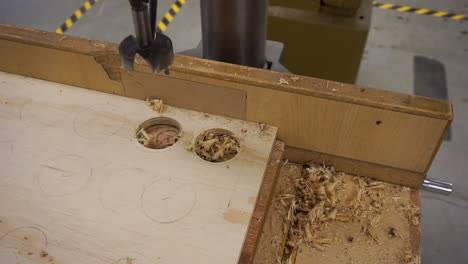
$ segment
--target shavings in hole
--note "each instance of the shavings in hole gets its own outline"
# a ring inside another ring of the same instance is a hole
[[[214,162],[221,162],[229,160],[233,158],[240,150],[240,145],[237,139],[230,135],[222,133],[218,134],[211,131],[207,131],[202,134],[196,138],[195,142],[189,148],[194,149],[198,156],[207,161]]]
[[[142,128],[136,132],[136,137],[138,142],[144,146],[149,148],[156,149],[161,149],[166,148],[173,145],[180,139],[181,133],[178,128],[168,125],[164,125],[156,125],[146,128]]]
[[[151,99],[147,98],[145,102],[151,109],[161,114],[164,113],[166,107],[161,99]]]
[[[136,139],[137,137],[138,142],[146,147],[149,147],[150,144],[153,139],[146,131],[145,128],[141,128],[136,134]]]

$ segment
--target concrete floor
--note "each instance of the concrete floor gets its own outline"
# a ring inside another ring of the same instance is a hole
[[[468,88],[465,80],[468,73],[468,22],[456,21],[374,8],[371,30],[361,66],[357,83],[366,86],[406,93],[414,93],[414,56],[423,56],[439,61],[444,67],[449,99],[454,103],[455,120],[452,125],[450,139],[443,144],[429,173],[429,177],[450,181],[455,185],[454,193],[449,196],[423,192],[422,210],[423,218],[423,263],[468,263],[468,251],[465,244],[468,237],[468,183],[468,145]],[[0,5],[0,23],[5,23],[53,31],[77,8],[82,4],[84,0],[66,0],[58,1],[48,0],[38,1],[3,1]],[[66,33],[73,35],[89,38],[118,42],[128,35],[134,32],[127,0],[102,0],[71,29]],[[199,0],[189,0],[166,32],[173,40],[177,52],[196,47],[201,38],[201,31],[199,13]],[[423,8],[468,14],[468,0],[390,0],[386,2]],[[159,17],[168,10],[172,0],[160,0]]]
[[[414,56],[424,56],[439,61],[445,68],[448,93],[448,99],[453,102],[455,119],[452,124],[450,141],[444,142],[427,176],[454,183],[454,192],[450,196],[446,196],[423,191],[422,200],[423,229],[422,236],[423,255],[422,259],[424,264],[441,263],[468,263],[468,250],[466,250],[466,240],[468,236],[468,187],[468,141],[466,137],[468,133],[468,93],[466,77],[468,73],[468,23],[406,13],[401,13],[389,10],[374,9],[371,29],[366,48],[365,55],[362,61],[358,81],[362,85],[406,93],[414,93],[414,81],[413,60]],[[393,0],[384,2],[389,2],[423,8],[468,14],[468,1],[458,0],[437,1],[433,0]]]

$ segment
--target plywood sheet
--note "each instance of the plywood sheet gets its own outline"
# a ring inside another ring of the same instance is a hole
[[[173,118],[181,124],[183,131],[181,139],[172,147],[162,150],[151,150],[139,145],[133,137],[135,128],[143,121],[159,115],[141,101],[4,73],[0,73],[0,201],[0,258],[3,263],[144,263],[236,263],[238,259],[258,192],[268,161],[276,133],[276,128],[172,107],[168,107],[163,116]],[[241,150],[237,157],[227,163],[215,164],[203,161],[186,149],[192,138],[204,130],[218,127],[228,129],[240,138]]]

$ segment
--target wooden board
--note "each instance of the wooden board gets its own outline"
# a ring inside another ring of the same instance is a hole
[[[177,89],[164,95],[169,98],[174,106],[188,106],[195,110],[238,117],[244,113],[246,120],[268,123],[279,127],[278,137],[290,146],[375,164],[377,168],[390,167],[425,175],[429,169],[453,117],[451,104],[446,101],[373,89],[312,78],[292,75],[177,55],[171,70],[171,78]],[[164,79],[142,74],[150,71],[148,65],[139,57],[136,61],[136,73],[122,73],[116,44],[88,40],[34,30],[2,25],[0,29],[0,53],[5,59],[0,62],[0,70],[106,92],[141,98],[161,95],[156,88]],[[185,98],[174,96],[187,86],[187,94],[195,94],[206,101],[190,104]],[[400,183],[415,186],[420,183],[420,178],[407,180]],[[382,179],[395,182],[387,173]],[[238,98],[242,98],[241,93],[246,93],[246,103]],[[187,81],[197,83],[188,86]],[[43,67],[45,61],[51,66]]]
[[[261,238],[261,234],[263,230],[264,224],[267,220],[267,215],[275,190],[276,184],[280,174],[284,149],[284,142],[276,141],[273,148],[272,154],[267,168],[265,174],[256,202],[255,208],[251,218],[245,241],[244,242],[241,255],[239,259],[239,264],[251,264],[253,261],[255,253],[257,250],[258,244]]]
[[[241,90],[209,85],[183,80],[176,79],[164,76],[156,76],[149,73],[136,72],[130,73],[126,71],[122,71],[122,83],[125,88],[125,95],[129,97],[144,100],[144,99],[156,96],[168,104],[188,109],[197,109],[197,111],[206,112],[210,113],[212,109],[218,109],[215,114],[223,116],[246,120],[246,115],[247,93]]]
[[[324,245],[323,251],[304,245],[299,249],[294,264],[317,263],[328,263],[332,264],[351,263],[408,263],[419,264],[421,253],[421,226],[420,222],[415,225],[410,222],[403,207],[420,209],[420,194],[419,190],[392,184],[383,183],[384,187],[381,192],[381,197],[375,200],[379,202],[384,199],[381,219],[374,232],[380,243],[376,243],[372,238],[362,233],[362,227],[368,224],[369,216],[372,220],[375,215],[370,214],[366,216],[358,217],[349,222],[330,221],[326,227],[318,233],[318,237],[333,239],[329,245]],[[302,172],[302,165],[290,163],[282,167],[273,199],[267,217],[254,260],[253,264],[263,264],[278,263],[277,258],[279,254],[284,233],[284,226],[287,213],[287,209],[278,201],[283,194],[290,193],[292,188],[291,179],[298,177]],[[345,175],[343,179],[343,190],[338,190],[338,193],[343,192],[338,199],[353,199],[359,187],[354,177]],[[389,230],[393,227],[401,236],[389,237]],[[362,203],[371,201],[365,191],[362,196]]]
[[[135,129],[141,122],[160,115],[148,107],[141,101],[0,72],[0,163],[0,216],[0,258],[3,263],[187,263],[237,263],[276,134],[276,128],[268,125],[260,126],[255,123],[200,113],[169,106],[162,116],[176,119],[181,125],[183,133],[179,141],[170,148],[159,150],[148,149],[139,144],[134,137]],[[241,151],[235,158],[225,163],[214,164],[204,161],[186,149],[193,137],[209,128],[223,128],[231,131],[240,139]]]

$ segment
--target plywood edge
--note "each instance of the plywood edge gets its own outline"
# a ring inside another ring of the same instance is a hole
[[[411,251],[414,256],[421,256],[422,252],[421,233],[421,224],[419,224],[410,229],[409,239],[410,241]],[[411,189],[410,192],[410,199],[414,206],[417,208],[421,209],[421,194],[420,190],[416,189]],[[421,263],[421,259],[419,257],[419,262],[418,262],[414,264],[419,264]]]
[[[263,228],[274,193],[276,185],[281,169],[281,163],[285,147],[283,142],[279,141],[275,141],[270,157],[269,163],[264,174],[263,180],[257,198],[256,204],[249,225],[238,262],[240,264],[248,264],[252,263],[261,235]]]
[[[363,105],[418,115],[451,120],[453,119],[451,104],[447,101],[418,96],[397,93],[336,82],[307,77],[253,68],[180,55],[176,55],[175,61],[170,71],[190,74],[196,76],[206,77],[277,90],[340,101]],[[119,60],[115,59],[118,53],[118,44],[101,41],[89,40],[77,37],[62,35],[44,31],[7,25],[0,25],[0,39],[8,40],[81,54],[94,56],[97,60],[106,70],[110,78],[119,79],[114,75],[115,69],[120,67]],[[140,71],[149,72],[149,68],[144,60],[137,58],[135,68]],[[107,60],[102,58],[110,55],[112,59]],[[96,87],[85,87],[91,89],[96,89]]]
[[[420,188],[426,176],[426,174],[391,167],[373,163],[337,156],[288,146],[285,149],[285,158],[292,162],[302,164],[311,161],[319,163],[324,163],[328,165],[333,165],[337,171],[342,171],[349,174],[367,177],[395,184],[403,185],[415,188]]]

